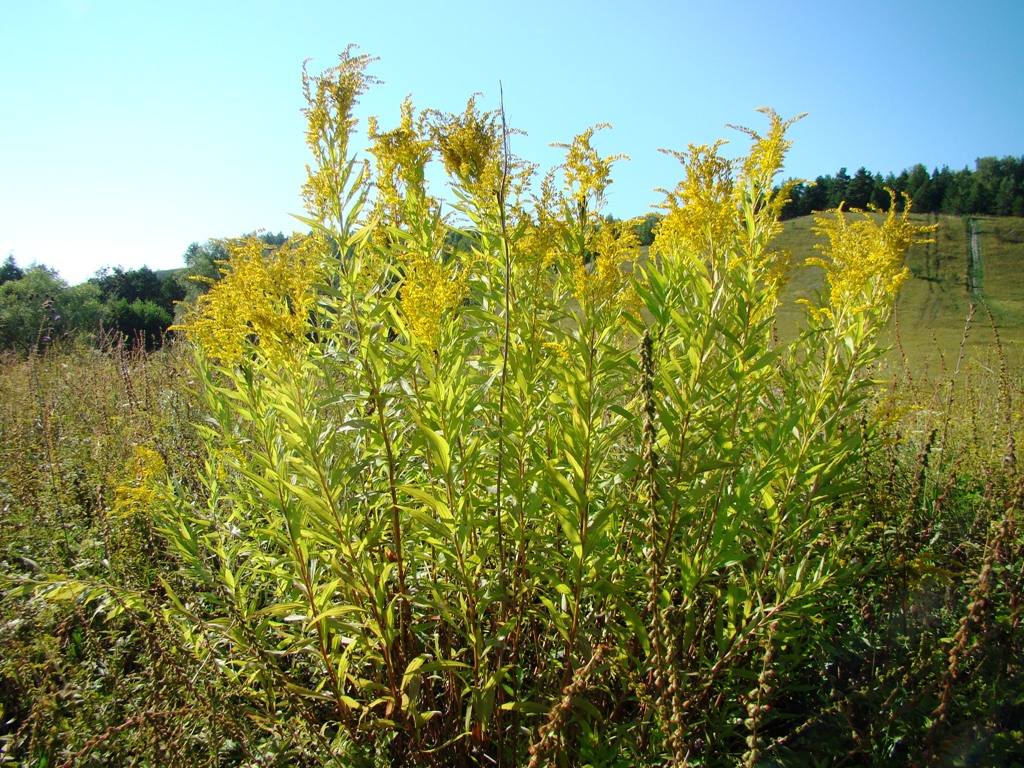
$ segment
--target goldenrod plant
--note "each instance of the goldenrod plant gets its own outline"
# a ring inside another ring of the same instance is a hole
[[[305,77],[313,165],[306,188],[310,236],[267,255],[259,243],[235,243],[224,271],[186,326],[195,346],[209,421],[202,495],[190,497],[168,484],[154,513],[198,591],[191,605],[172,591],[172,618],[199,654],[212,654],[267,718],[302,717],[330,755],[387,753],[396,764],[558,763],[616,748],[614,712],[632,711],[637,735],[629,747],[682,764],[728,754],[756,765],[772,723],[770,703],[787,687],[787,652],[809,626],[826,620],[823,598],[849,578],[848,548],[860,529],[861,458],[873,437],[872,383],[867,373],[902,270],[899,254],[920,233],[903,217],[848,225],[842,211],[821,224],[831,241],[822,257],[831,277],[829,301],[808,307],[806,329],[790,344],[775,340],[772,321],[787,258],[771,248],[788,187],[778,185],[789,123],[766,109],[767,135],[746,129],[751,151],[740,161],[723,158],[720,143],[679,153],[684,180],[666,196],[666,217],[646,258],[632,233],[601,220],[602,205],[618,156],[602,156],[593,145],[597,125],[564,146],[567,159],[528,196],[534,169],[513,155],[503,112],[481,112],[474,97],[463,114],[421,113],[407,100],[394,131],[370,121],[372,164],[353,152],[354,103],[370,82],[367,58],[349,50],[334,69]],[[446,204],[430,193],[424,168],[437,155],[451,181]],[[443,243],[452,226],[469,233],[471,246],[452,254]]]

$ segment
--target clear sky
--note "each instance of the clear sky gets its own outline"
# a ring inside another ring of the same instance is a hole
[[[12,253],[21,267],[36,262],[55,268],[73,285],[106,266],[168,268],[180,266],[189,243],[262,229],[289,232],[302,227],[288,214],[303,213],[299,193],[307,163],[300,78],[304,59],[314,71],[331,66],[348,42],[381,59],[370,71],[386,82],[364,97],[360,113],[380,115],[384,128],[397,122],[400,101],[410,92],[417,107],[461,111],[469,94],[481,92],[483,108],[497,107],[500,81],[509,122],[529,134],[514,140],[513,152],[549,167],[560,159],[550,142],[566,142],[593,123],[613,123],[595,142],[603,153],[628,153],[633,160],[618,167],[607,211],[623,218],[644,213],[678,180],[677,162],[656,152],[732,136],[738,154],[744,139],[723,124],[765,125],[754,109],[768,105],[785,117],[809,112],[789,133],[794,142],[786,175],[808,178],[862,167],[885,174],[914,165],[972,167],[978,156],[1024,155],[1024,0],[862,0],[856,3],[801,0],[579,0],[460,1],[242,0],[0,0],[0,260]]]

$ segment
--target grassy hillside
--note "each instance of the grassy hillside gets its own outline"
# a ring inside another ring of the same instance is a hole
[[[916,245],[906,257],[912,276],[904,285],[898,303],[897,317],[892,326],[890,340],[898,343],[914,371],[937,376],[945,369],[954,368],[972,302],[979,302],[964,346],[965,358],[983,365],[996,365],[997,333],[1008,365],[1015,371],[1024,371],[1024,253],[1024,218],[977,218],[981,259],[975,270],[976,294],[968,289],[969,236],[968,223],[960,217],[922,215],[915,217],[920,223],[939,224],[932,242]],[[785,334],[793,331],[801,310],[794,302],[822,288],[822,270],[804,265],[807,258],[816,254],[814,244],[822,241],[813,233],[814,217],[803,217],[787,221],[777,245],[792,252],[795,266],[780,309],[780,331]]]

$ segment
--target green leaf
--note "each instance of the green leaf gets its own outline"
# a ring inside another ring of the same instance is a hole
[[[616,604],[624,619],[632,631],[635,638],[640,641],[644,654],[650,654],[650,640],[647,628],[637,611],[624,599],[619,599]]]
[[[439,464],[442,471],[446,476],[449,471],[450,467],[450,448],[448,443],[443,436],[439,433],[420,423],[420,430],[428,439],[433,449],[432,454]]]
[[[426,661],[426,657],[419,655],[412,659],[408,664],[403,674],[401,686],[402,690],[406,690],[419,669],[423,666]]]

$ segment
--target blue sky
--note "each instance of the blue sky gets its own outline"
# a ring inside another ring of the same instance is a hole
[[[678,163],[656,150],[732,137],[738,154],[744,141],[723,124],[765,125],[754,109],[768,105],[785,117],[809,112],[793,129],[787,176],[811,178],[840,169],[897,172],[911,165],[972,167],[976,156],[1024,154],[1024,0],[862,0],[858,2],[662,0],[494,3],[321,0],[0,0],[0,260],[11,253],[22,267],[35,262],[55,268],[73,285],[106,266],[168,268],[180,266],[188,243],[264,229],[289,232],[300,227],[289,214],[302,212],[299,194],[307,163],[300,80],[302,61],[312,57],[311,69],[330,67],[349,42],[380,58],[371,71],[385,82],[363,98],[361,115],[378,114],[384,127],[396,123],[400,101],[410,92],[417,107],[461,111],[469,94],[480,91],[484,108],[497,107],[500,81],[510,124],[529,133],[514,140],[513,152],[547,167],[560,161],[550,142],[566,142],[593,123],[613,123],[596,141],[601,152],[631,155],[617,170],[607,211],[621,217],[643,214],[662,198],[654,189],[678,182]]]

